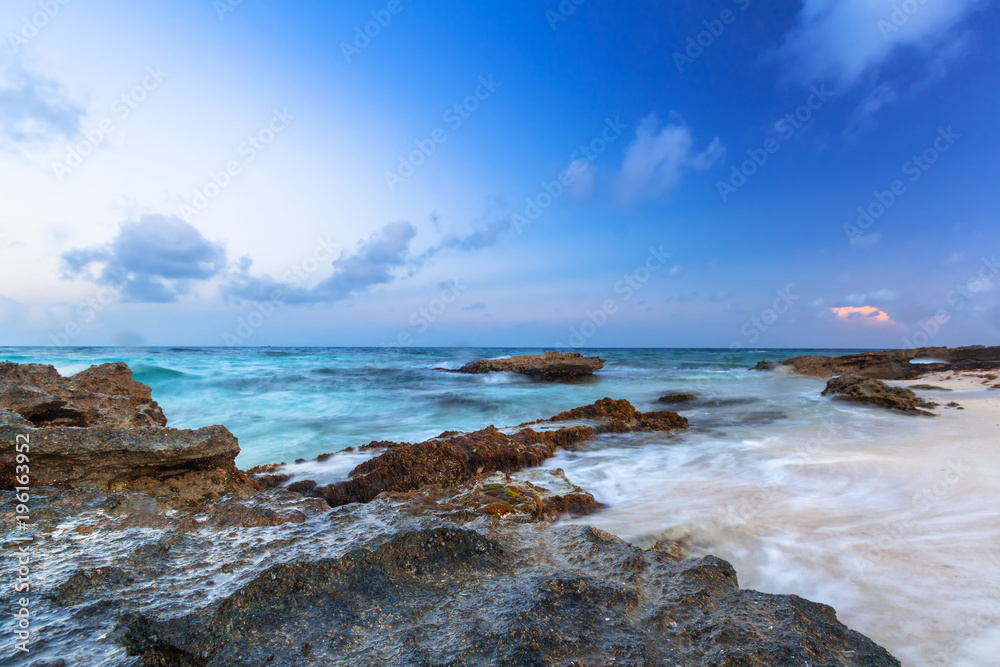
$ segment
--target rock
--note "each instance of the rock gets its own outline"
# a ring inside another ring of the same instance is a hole
[[[948,392],[953,391],[952,389],[936,386],[928,384],[915,384],[908,387],[909,389],[917,391],[939,391]]]
[[[131,370],[123,362],[95,365],[69,378],[61,377],[53,366],[0,362],[0,405],[20,414],[37,426],[114,426],[125,428],[148,426],[166,426],[167,420],[156,402],[152,400],[150,386],[133,381]]]
[[[688,421],[673,411],[639,413],[628,401],[605,398],[592,405],[565,412],[535,424],[577,420],[595,420],[595,426],[572,426],[555,429],[539,430],[523,428],[511,434],[491,426],[472,433],[436,438],[419,444],[384,442],[372,442],[361,450],[386,449],[383,453],[359,465],[351,472],[347,481],[316,488],[307,492],[325,499],[333,507],[356,502],[369,502],[383,492],[407,492],[427,486],[450,487],[469,481],[479,475],[513,471],[537,465],[555,454],[557,449],[572,449],[598,432],[663,431],[687,428]]]
[[[526,375],[538,381],[550,382],[572,380],[591,375],[596,371],[603,368],[605,360],[595,357],[585,357],[580,353],[560,353],[551,351],[541,355],[529,355],[517,356],[505,359],[485,360],[472,362],[453,372],[471,374],[479,374],[497,372],[506,372]]]
[[[593,431],[586,427],[544,432],[524,428],[511,436],[491,426],[482,430],[441,440],[432,440],[418,444],[392,443],[384,453],[357,466],[351,473],[348,481],[321,487],[313,491],[334,507],[353,502],[368,502],[383,492],[404,492],[430,485],[448,487],[470,480],[478,474],[510,471],[537,465],[554,454],[558,446],[569,447],[592,437]]]
[[[537,471],[531,480],[514,478],[504,473],[482,476],[457,489],[458,494],[439,504],[442,512],[452,509],[488,515],[496,517],[524,522],[539,521],[552,521],[565,516],[580,516],[592,513],[604,507],[592,495],[568,480],[562,469]]]
[[[866,352],[835,357],[815,355],[798,356],[782,362],[761,361],[752,370],[775,370],[780,367],[787,367],[799,374],[821,377],[855,374],[874,379],[891,380],[904,380],[915,379],[929,372],[994,369],[1000,367],[1000,347],[971,346],[958,348],[946,348],[940,347]],[[910,363],[916,359],[940,360],[940,363]]]
[[[610,398],[604,398],[591,405],[578,408],[558,414],[546,421],[553,422],[580,420],[596,420],[604,423],[597,428],[597,432],[613,432],[620,433],[636,431],[665,431],[688,428],[688,420],[672,411],[664,411],[640,413],[626,400],[614,400]]]
[[[875,380],[858,375],[846,375],[831,379],[822,393],[824,395],[832,394],[839,399],[848,400],[922,415],[935,416],[922,408],[937,407],[921,399],[910,389],[899,387],[892,387],[879,380]]]
[[[698,395],[691,393],[674,393],[662,396],[657,399],[660,402],[670,404],[686,403],[693,402],[698,400]]]
[[[430,525],[394,536],[375,547],[353,550],[339,557],[274,565],[218,604],[171,619],[132,613],[122,624],[122,644],[147,665],[202,665],[209,667],[238,664],[498,665],[510,666],[615,664],[897,666],[901,663],[870,640],[840,624],[832,608],[787,595],[773,595],[740,589],[732,565],[713,556],[677,562],[657,552],[645,552],[601,531],[576,525],[539,531],[509,523],[507,528],[460,528]]]
[[[30,436],[32,473],[31,527],[44,541],[45,573],[32,600],[32,628],[40,639],[32,660],[64,657],[69,664],[220,665],[539,665],[644,664],[793,665],[899,665],[886,651],[838,622],[833,609],[797,598],[740,590],[732,566],[714,557],[686,561],[683,545],[662,543],[646,552],[591,527],[549,525],[559,516],[592,512],[601,505],[560,470],[516,470],[543,460],[560,448],[573,449],[598,433],[683,429],[688,423],[674,412],[639,413],[629,402],[606,399],[539,422],[502,431],[491,427],[469,434],[449,432],[423,443],[373,442],[362,448],[376,457],[356,468],[348,482],[319,489],[307,479],[288,486],[313,496],[336,488],[341,507],[279,487],[263,489],[232,465],[239,443],[221,426],[185,431],[151,423],[151,397],[131,394],[123,371],[92,373],[68,387],[51,367],[6,369],[5,401],[28,415],[0,406],[0,441],[10,444],[18,434]],[[289,481],[279,464],[254,469],[262,479]],[[16,493],[0,489],[0,506],[15,507]],[[47,475],[68,489],[43,486]],[[16,618],[0,623],[9,634]]]
[[[51,486],[62,489],[91,487],[107,490],[133,489],[168,496],[185,503],[218,496],[238,488],[259,488],[234,466],[239,447],[236,438],[222,425],[193,430],[166,428],[166,418],[152,397],[150,388],[133,380],[130,368],[123,363],[97,365],[69,378],[62,378],[52,366],[3,362],[0,368],[0,447],[13,450],[15,441],[29,440],[32,486]],[[10,463],[0,464],[0,489],[16,486]],[[13,461],[13,455],[4,457],[5,462]]]
[[[52,597],[54,602],[61,606],[72,604],[84,600],[93,589],[99,587],[104,589],[122,585],[128,583],[129,576],[119,567],[111,566],[79,570],[68,579],[57,587]]]

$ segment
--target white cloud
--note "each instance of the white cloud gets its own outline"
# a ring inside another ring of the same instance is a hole
[[[986,4],[983,0],[833,0],[803,0],[798,26],[787,36],[780,53],[791,65],[793,75],[805,81],[833,78],[845,87],[855,84],[865,75],[905,49],[913,50],[929,60],[955,54],[957,44],[963,41],[958,29],[967,15]]]
[[[694,152],[694,135],[687,125],[676,119],[661,127],[657,114],[651,114],[639,122],[635,138],[626,150],[621,169],[616,180],[618,196],[623,201],[628,202],[659,197],[677,185],[681,177],[683,169],[688,167],[700,170],[708,169],[722,158],[725,151],[719,139],[715,138],[703,152]]]

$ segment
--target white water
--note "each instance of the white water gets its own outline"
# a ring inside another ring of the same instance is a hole
[[[772,593],[791,593],[835,607],[841,621],[886,647],[906,665],[1000,665],[1000,429],[999,418],[977,409],[987,392],[955,392],[947,396],[969,407],[964,411],[946,410],[936,419],[913,417],[818,399],[819,383],[806,394],[800,381],[787,386],[769,402],[783,402],[789,418],[756,428],[722,424],[706,432],[694,432],[673,443],[647,436],[606,439],[598,450],[561,454],[545,467],[563,467],[568,477],[610,506],[603,512],[576,520],[606,530],[644,547],[666,536],[688,541],[695,555],[711,553],[734,563],[742,586]],[[694,427],[713,417],[706,411],[688,413]]]

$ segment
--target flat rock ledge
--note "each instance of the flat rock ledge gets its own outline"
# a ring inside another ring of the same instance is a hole
[[[505,372],[525,375],[537,381],[552,382],[573,380],[592,375],[604,366],[605,360],[597,357],[585,357],[580,353],[562,353],[550,351],[540,355],[523,355],[502,359],[484,360],[471,362],[453,372],[469,374],[481,374],[497,372]]]
[[[93,488],[114,491],[128,489],[165,494],[185,503],[208,499],[244,486],[251,490],[258,486],[234,466],[239,450],[238,440],[223,426],[216,425],[193,430],[168,428],[166,417],[151,396],[151,388],[132,379],[131,371],[125,363],[95,365],[71,377],[62,377],[51,365],[0,363],[0,441],[4,454],[0,467],[0,488],[12,489],[15,485],[15,442],[28,443],[32,486],[52,486],[60,489]]]

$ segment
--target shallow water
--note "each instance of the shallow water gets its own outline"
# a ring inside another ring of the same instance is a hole
[[[996,555],[1000,526],[999,426],[975,419],[972,412],[947,411],[936,421],[846,405],[819,396],[823,381],[745,370],[761,359],[782,359],[801,351],[592,350],[609,361],[598,379],[565,385],[537,384],[507,375],[468,376],[439,372],[475,359],[545,351],[489,349],[108,349],[0,348],[0,359],[52,363],[65,375],[104,361],[127,360],[139,381],[149,383],[173,427],[226,424],[241,440],[240,467],[316,456],[381,439],[417,441],[451,430],[514,425],[607,397],[630,399],[640,410],[677,408],[691,420],[692,430],[676,438],[651,433],[601,437],[579,452],[559,454],[544,467],[564,469],[569,479],[595,494],[609,508],[577,522],[598,526],[645,547],[662,538],[683,539],[695,553],[713,553],[734,563],[743,586],[774,593],[792,593],[836,607],[841,620],[889,649],[907,665],[989,665],[1000,651],[1000,560]],[[296,465],[296,478],[342,479],[364,453],[347,462],[335,456],[328,465]],[[705,399],[696,404],[668,406],[654,402],[661,394],[691,391]],[[955,392],[948,398],[971,404],[982,394]]]

